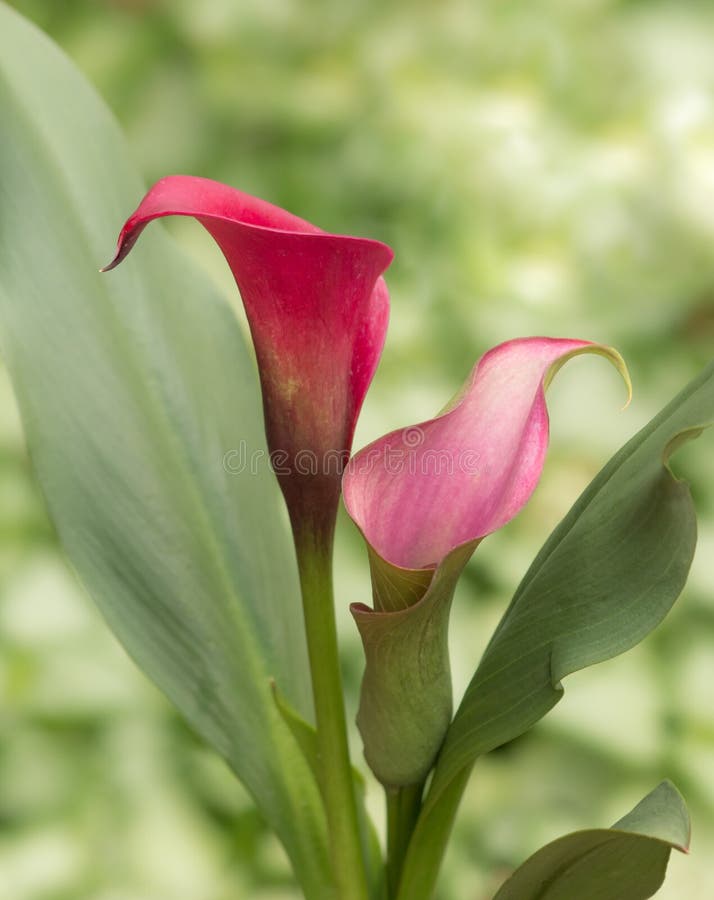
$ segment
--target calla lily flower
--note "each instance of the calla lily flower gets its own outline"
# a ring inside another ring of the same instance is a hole
[[[620,355],[609,347],[578,340],[533,338],[510,341],[490,350],[479,360],[461,391],[440,415],[413,427],[397,430],[375,441],[353,457],[342,481],[345,506],[367,542],[372,573],[374,609],[358,603],[351,607],[365,647],[366,663],[358,720],[368,763],[385,786],[404,786],[423,780],[433,763],[451,718],[451,690],[447,646],[448,614],[457,579],[480,540],[511,520],[528,501],[537,484],[543,467],[549,433],[545,391],[555,373],[569,359],[581,353],[597,353],[609,359],[622,374],[629,388],[629,376]]]
[[[222,184],[198,177],[170,176],[154,184],[122,229],[114,259],[103,271],[112,269],[128,255],[144,227],[155,218],[173,215],[196,217],[219,245],[233,273],[244,304],[256,352],[261,384],[268,445],[296,532],[331,532],[339,497],[341,473],[350,451],[356,420],[382,351],[388,319],[389,298],[381,275],[393,259],[392,249],[377,241],[328,233],[277,207]]]

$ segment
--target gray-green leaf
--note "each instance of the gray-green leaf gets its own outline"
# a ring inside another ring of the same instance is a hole
[[[689,842],[689,819],[683,799],[671,783],[663,782],[645,798],[626,816],[609,829],[595,829],[576,832],[560,838],[543,847],[518,868],[495,895],[494,900],[619,900],[645,900],[655,894],[663,882],[672,847],[686,852]]]
[[[67,556],[129,653],[171,699],[197,731],[227,759],[285,845],[309,897],[332,898],[322,807],[313,775],[269,694],[272,675],[295,708],[310,718],[309,685],[295,562],[277,487],[271,472],[232,474],[222,465],[226,452],[265,453],[257,380],[232,310],[157,228],[147,235],[142,249],[109,278],[97,270],[111,256],[118,227],[143,191],[117,127],[96,95],[56,47],[6,5],[0,5],[0,345],[14,384],[34,466]]]

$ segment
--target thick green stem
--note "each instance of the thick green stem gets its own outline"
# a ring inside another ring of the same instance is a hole
[[[332,575],[332,539],[303,533],[296,542],[304,615],[316,718],[318,750],[320,759],[321,789],[327,815],[331,856],[339,900],[367,900],[368,894],[364,862],[359,835],[356,803],[348,743],[335,620]]]
[[[407,853],[409,842],[418,818],[423,790],[423,781],[415,785],[394,789],[385,789],[387,810],[387,882],[389,899],[396,898],[403,864]]]
[[[432,898],[438,875],[457,811],[472,769],[470,764],[445,788],[435,803],[430,805],[428,792],[421,812],[412,836],[404,862],[396,900],[428,900]]]

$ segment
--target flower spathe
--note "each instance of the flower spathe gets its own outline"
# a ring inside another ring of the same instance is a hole
[[[150,189],[121,231],[115,257],[105,270],[113,268],[127,256],[144,227],[155,218],[174,215],[195,217],[215,239],[229,264],[241,294],[255,348],[262,390],[268,448],[276,457],[276,470],[295,529],[331,529],[339,496],[341,467],[350,450],[356,419],[380,357],[388,322],[389,300],[382,274],[392,260],[392,249],[378,241],[328,233],[271,204],[214,181],[190,176],[170,176],[159,181]]]
[[[548,418],[544,391],[555,369],[577,354],[592,352],[607,356],[623,372],[624,364],[615,350],[585,341],[544,338],[512,340],[489,351],[479,360],[458,396],[442,414],[418,425],[393,431],[356,454],[345,474],[343,486],[346,508],[372,548],[391,564],[410,569],[433,568],[455,547],[481,538],[503,526],[526,504],[540,477],[548,442]]]
[[[345,506],[368,543],[373,580],[374,609],[356,603],[351,607],[364,643],[367,663],[358,718],[368,761],[382,783],[393,785],[411,784],[424,777],[433,762],[450,719],[451,695],[447,647],[448,612],[458,576],[479,541],[511,520],[530,498],[542,471],[550,431],[544,391],[557,370],[573,356],[592,352],[607,357],[630,383],[623,360],[613,349],[586,341],[537,337],[510,341],[493,348],[479,360],[461,391],[441,414],[418,425],[391,432],[354,455],[344,476],[343,489]],[[411,746],[403,737],[411,734]]]

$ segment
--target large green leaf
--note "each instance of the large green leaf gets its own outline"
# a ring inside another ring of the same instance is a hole
[[[714,421],[714,362],[614,456],[591,483],[546,542],[523,579],[486,650],[449,729],[406,860],[399,897],[408,900],[430,897],[441,857],[471,767],[478,756],[525,732],[563,697],[562,678],[583,667],[611,658],[636,644],[661,622],[681,591],[687,577],[696,544],[696,518],[688,485],[674,477],[667,464],[671,453]]]
[[[609,829],[595,829],[576,832],[555,840],[539,850],[517,869],[498,891],[493,900],[621,900],[644,900],[654,895],[663,882],[672,847],[686,852],[689,842],[689,818],[682,798],[670,782],[663,782],[637,805],[631,812]]]
[[[310,719],[309,684],[294,556],[277,487],[270,471],[229,474],[222,462],[227,451],[265,452],[257,380],[231,307],[190,266],[157,227],[119,272],[101,276],[97,268],[111,257],[117,230],[142,193],[120,133],[99,99],[56,47],[4,4],[0,6],[0,342],[15,388],[36,473],[67,556],[129,653],[180,709],[192,726],[227,759],[282,839],[309,897],[332,897],[325,850],[325,824],[315,780],[272,700],[268,678],[273,676],[294,707]]]

